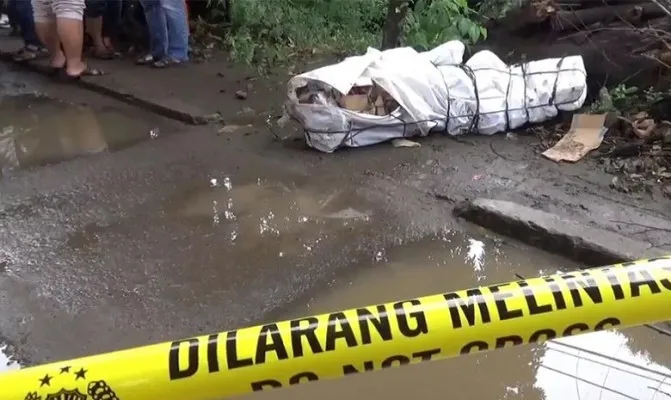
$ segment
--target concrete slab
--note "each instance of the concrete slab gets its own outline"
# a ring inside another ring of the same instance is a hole
[[[653,248],[650,243],[634,240],[610,231],[593,227],[553,214],[509,201],[480,198],[462,203],[455,207],[454,212],[457,216],[489,229],[588,265],[601,265],[666,255],[663,251]]]

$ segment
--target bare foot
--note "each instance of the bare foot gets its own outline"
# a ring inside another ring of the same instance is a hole
[[[92,50],[91,56],[98,59],[103,60],[111,60],[116,59],[121,57],[121,54],[116,52],[112,49],[107,47],[102,47],[104,48],[96,48]]]
[[[64,54],[63,52],[59,50],[58,52],[51,57],[49,65],[53,68],[55,69],[59,69],[64,68],[66,63],[66,59]]]
[[[111,51],[114,51],[114,46],[112,42],[111,38],[107,37],[103,37],[103,43],[106,48]]]
[[[87,76],[101,76],[106,75],[105,71],[95,68],[90,67],[85,63],[81,62],[81,66],[78,69],[67,67],[65,71],[65,78],[69,81],[75,80],[74,81],[78,80],[82,77]]]
[[[81,76],[86,70],[87,72],[87,65],[84,61],[80,61],[75,63],[72,62],[67,64],[65,71],[68,76],[75,77]]]

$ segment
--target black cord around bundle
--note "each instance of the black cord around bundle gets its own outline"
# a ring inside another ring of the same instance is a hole
[[[505,113],[505,132],[510,128],[510,113],[516,111],[524,111],[527,123],[529,119],[529,111],[538,108],[553,106],[559,110],[559,106],[574,103],[579,97],[557,103],[555,102],[559,78],[559,74],[563,72],[579,72],[586,76],[583,70],[572,68],[564,70],[560,69],[566,57],[562,57],[557,64],[557,71],[544,71],[528,72],[526,63],[520,65],[521,74],[516,74],[509,68],[505,70],[489,67],[474,69],[465,64],[453,65],[463,70],[473,83],[476,106],[475,115],[471,114],[453,116],[453,118],[469,117],[471,121],[466,132],[471,133],[475,131],[482,115]],[[384,127],[393,128],[403,126],[403,137],[407,137],[409,131],[408,126],[412,124],[417,125],[424,123],[433,123],[437,125],[443,121],[445,125],[443,132],[447,133],[450,119],[451,104],[447,82],[443,73],[437,65],[433,64],[442,76],[446,92],[447,110],[444,121],[434,119],[410,121],[404,121],[401,116],[393,112],[388,115],[399,121],[398,124],[376,124],[352,131],[351,120],[348,124],[347,130],[324,130],[304,128],[307,143],[312,147],[310,135],[324,134],[328,135],[345,134],[339,145],[343,146],[348,140],[353,146],[353,141],[356,136],[369,130]],[[477,86],[476,76],[478,72],[488,70],[509,74],[505,100],[505,109],[500,111],[480,112],[480,99]],[[527,104],[527,77],[542,74],[555,74],[555,78],[550,99],[548,104],[531,105]],[[510,108],[508,100],[513,75],[521,75],[524,85],[524,106],[520,108]]]

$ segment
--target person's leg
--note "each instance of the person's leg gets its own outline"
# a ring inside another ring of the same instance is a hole
[[[63,50],[66,60],[66,74],[74,77],[79,76],[87,71],[87,67],[82,58],[83,43],[84,35],[83,17],[85,6],[85,0],[53,0],[52,6],[53,11],[56,16],[56,27],[58,36],[62,44]]]
[[[104,44],[102,35],[103,17],[105,6],[105,0],[85,0],[85,9],[84,13],[85,21],[85,29],[91,40],[93,47],[93,54],[99,58],[105,58],[106,53],[106,49]]]
[[[32,6],[30,1],[14,0],[17,22],[21,30],[25,46],[41,47],[41,43],[36,33]]]
[[[24,46],[21,50],[14,54],[14,60],[23,62],[47,56],[48,54],[36,34],[31,2],[23,0],[18,0],[15,4],[16,17],[21,30]]]
[[[52,9],[52,0],[32,0],[33,15],[34,19],[36,33],[41,42],[46,46],[50,57],[50,67],[59,69],[65,67],[66,59],[61,47],[60,39],[57,33],[55,16]]]
[[[17,2],[20,0],[7,0],[6,7],[5,11],[8,18],[9,28],[10,26],[13,32],[17,32],[21,29],[18,21]]]
[[[190,18],[190,5],[188,0],[183,0],[185,8],[185,17],[187,25],[188,26]]]
[[[121,22],[122,4],[122,0],[106,0],[106,6],[105,13],[103,16],[103,40],[107,49],[113,52],[115,48],[115,45],[119,39],[119,35]]]
[[[186,17],[186,9],[184,0],[160,0],[162,9],[164,13],[167,22],[168,42],[167,59],[160,60],[155,63],[157,67],[164,67],[173,64],[188,61],[188,49],[189,29]]]
[[[144,57],[138,60],[138,63],[145,64],[165,58],[168,50],[168,37],[167,24],[165,14],[162,9],[160,0],[139,0],[144,10],[145,17],[150,38],[150,53],[149,57]]]

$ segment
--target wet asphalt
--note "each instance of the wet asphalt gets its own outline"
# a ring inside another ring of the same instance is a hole
[[[452,217],[451,207],[462,199],[481,196],[511,200],[611,228],[636,238],[635,225],[620,227],[616,220],[632,220],[643,224],[661,226],[668,221],[663,203],[641,203],[607,189],[610,178],[588,163],[557,167],[538,156],[533,142],[495,138],[432,138],[422,141],[421,151],[381,145],[361,150],[347,150],[328,155],[306,150],[300,136],[277,142],[265,124],[265,116],[249,121],[254,129],[237,130],[183,125],[94,94],[0,65],[0,159],[4,161],[0,183],[0,348],[27,365],[70,358],[249,325],[288,316],[329,290],[338,292],[358,275],[384,266],[389,250],[452,231],[468,231],[483,236],[483,230],[469,228]],[[396,299],[399,284],[381,284],[385,299]],[[551,269],[558,262],[541,254],[535,263]],[[645,234],[646,241],[664,243],[663,233]],[[519,264],[533,261],[522,251]]]
[[[280,316],[297,301],[337,281],[350,269],[373,264],[383,248],[444,230],[453,223],[448,210],[430,203],[417,193],[368,172],[371,166],[393,169],[414,157],[411,153],[392,158],[382,153],[375,160],[361,156],[323,158],[294,142],[276,143],[264,128],[249,135],[221,134],[216,126],[196,128],[165,120],[104,98],[2,66],[1,126],[12,126],[13,139],[4,144],[21,156],[18,165],[5,164],[0,187],[0,338],[14,357],[27,364],[58,360],[252,324]],[[36,93],[43,98],[24,107],[26,100]],[[116,146],[107,145],[120,137],[133,139]],[[89,115],[85,122],[72,120],[81,114]],[[54,135],[67,138],[54,142]]]

